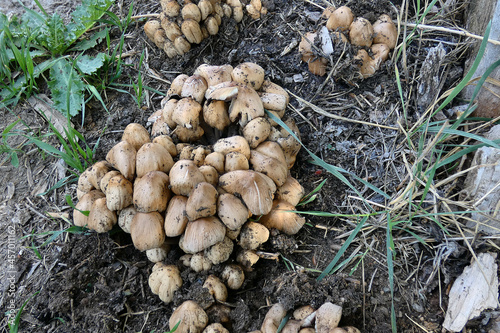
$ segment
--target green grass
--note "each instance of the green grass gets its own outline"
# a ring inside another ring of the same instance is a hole
[[[37,291],[24,302],[17,312],[13,322],[8,322],[9,332],[10,333],[17,333],[19,329],[19,326],[21,315],[25,307],[29,301],[37,295],[39,294],[39,291]]]

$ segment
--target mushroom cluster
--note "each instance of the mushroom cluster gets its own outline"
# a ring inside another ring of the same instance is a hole
[[[238,24],[243,18],[245,8],[248,15],[254,19],[258,19],[267,13],[267,9],[262,5],[261,0],[251,0],[249,4],[245,6],[238,0],[185,0],[181,2],[174,0],[160,0],[162,11],[157,19],[150,20],[145,24],[144,29],[147,37],[166,53],[169,58],[181,56],[190,50],[192,44],[200,44],[204,39],[217,34],[224,18],[233,18]]]
[[[296,234],[305,222],[304,218],[293,212],[304,193],[303,187],[289,174],[300,148],[298,129],[293,120],[284,116],[289,98],[286,90],[264,78],[264,69],[255,63],[243,63],[234,68],[229,65],[218,66],[200,65],[192,76],[182,74],[174,79],[162,103],[163,107],[150,117],[152,135],[140,124],[132,123],[125,128],[120,142],[111,148],[104,161],[100,161],[87,169],[79,178],[77,192],[78,202],[73,213],[75,225],[87,227],[98,232],[108,232],[116,224],[131,235],[134,246],[141,251],[145,251],[150,260],[157,263],[150,278],[150,285],[153,292],[166,302],[170,302],[174,291],[182,285],[178,269],[162,264],[172,246],[178,245],[185,253],[179,261],[197,272],[209,270],[212,266],[226,262],[234,251],[236,261],[223,269],[221,277],[231,290],[242,287],[245,275],[259,259],[258,248],[269,239],[269,230],[273,228],[289,235]],[[265,113],[265,109],[285,123],[292,130],[293,135],[280,126]]]
[[[308,68],[313,74],[321,76],[325,75],[326,71],[327,59],[321,55],[329,56],[334,53],[336,47],[343,49],[345,43],[349,43],[358,49],[357,53],[353,60],[353,64],[357,65],[362,78],[367,78],[371,76],[379,69],[381,65],[388,57],[390,50],[395,48],[398,38],[398,32],[396,27],[389,15],[384,14],[379,17],[377,21],[373,23],[362,17],[355,18],[350,8],[346,6],[342,6],[338,8],[329,7],[324,10],[322,17],[326,20],[326,24],[317,31],[305,33],[299,45],[299,51],[303,61],[308,63]]]

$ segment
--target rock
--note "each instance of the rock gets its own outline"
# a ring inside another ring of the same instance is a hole
[[[450,291],[449,298],[449,303],[444,322],[443,327],[450,331],[457,332],[461,331],[469,319],[479,316],[482,310],[490,308],[496,308],[498,304],[498,286],[497,265],[495,262],[497,255],[489,253],[482,253],[478,255],[478,260],[473,262],[471,265],[466,267],[461,275],[455,281]]]

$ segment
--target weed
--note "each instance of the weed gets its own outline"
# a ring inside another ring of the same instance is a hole
[[[17,333],[19,329],[19,325],[22,312],[29,301],[37,295],[39,294],[39,291],[37,291],[25,301],[18,311],[13,321],[13,322],[8,321],[9,332],[12,333]]]

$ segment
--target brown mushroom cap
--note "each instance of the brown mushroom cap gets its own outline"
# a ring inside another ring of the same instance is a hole
[[[121,175],[119,171],[113,170],[105,174],[103,178],[102,176],[100,183],[100,187],[99,187],[104,194],[106,194],[106,192],[110,179],[116,176]]]
[[[149,171],[144,177],[137,179],[134,185],[133,202],[136,208],[140,212],[150,212],[154,211],[163,212],[166,208],[171,195],[170,191],[168,187],[169,183],[169,179],[168,175],[160,171]]]
[[[172,157],[176,156],[177,154],[177,150],[175,145],[171,137],[167,135],[159,135],[153,139],[153,143],[157,143],[162,145],[169,153]]]
[[[169,320],[169,327],[171,331],[179,322],[176,332],[187,332],[201,332],[206,326],[208,322],[208,317],[204,310],[194,301],[188,300],[181,304],[172,314]]]
[[[219,242],[205,250],[204,256],[214,264],[219,264],[228,260],[233,251],[234,244],[232,240],[228,237],[224,237],[223,241]]]
[[[213,275],[209,275],[205,281],[203,285],[203,288],[207,288],[209,290],[210,294],[214,296],[214,297],[217,301],[224,302],[226,301],[228,296],[228,292],[226,287],[223,283],[217,276]]]
[[[232,65],[213,66],[206,64],[202,64],[195,70],[194,75],[199,75],[203,77],[206,81],[209,87],[219,84],[224,82],[231,81],[231,73],[233,69]]]
[[[352,23],[350,27],[349,37],[352,44],[363,47],[370,47],[372,44],[373,36],[374,32],[373,27],[370,22],[366,19],[362,17],[357,17]]]
[[[250,148],[254,148],[267,139],[271,132],[271,126],[268,120],[264,117],[259,117],[250,121],[243,129],[243,135],[249,144]]]
[[[316,332],[321,333],[328,333],[338,326],[338,324],[340,321],[342,313],[342,307],[328,302],[322,305],[316,312],[315,326]]]
[[[89,229],[94,230],[99,233],[103,233],[111,230],[113,226],[117,223],[117,219],[116,212],[109,210],[106,205],[106,197],[96,198],[92,204],[88,218],[88,222],[87,225]]]
[[[214,144],[213,149],[215,152],[219,152],[225,155],[232,151],[242,153],[248,160],[250,157],[250,147],[248,143],[244,137],[240,136],[231,136],[233,137],[224,138],[220,139]]]
[[[293,206],[297,205],[305,194],[304,189],[300,183],[294,178],[289,174],[284,184],[277,189],[276,195],[275,199],[285,201],[289,203]]]
[[[302,321],[303,320],[314,312],[316,310],[310,305],[306,305],[296,309],[293,313],[293,317],[294,319]]]
[[[179,4],[176,0],[160,0],[160,2],[163,12],[166,15],[171,17],[175,17],[179,15],[180,14],[180,10],[181,8]]]
[[[228,172],[238,170],[248,170],[249,168],[249,162],[245,155],[239,152],[233,151],[226,154],[225,159],[225,171]]]
[[[232,230],[238,230],[247,220],[249,216],[249,212],[248,209],[242,201],[231,193],[227,193],[219,195],[217,206],[217,214],[226,227]]]
[[[223,270],[221,274],[222,279],[224,280],[229,288],[235,290],[240,289],[243,284],[245,276],[244,273],[243,269],[238,265],[230,264],[232,265],[226,265]]]
[[[126,178],[129,180],[133,179],[135,175],[136,159],[136,149],[131,144],[126,141],[122,141],[112,147],[106,156],[106,160]]]
[[[100,161],[94,164],[86,170],[87,172],[88,180],[92,185],[93,187],[102,191],[100,187],[100,183],[102,179],[109,171],[109,165],[107,161]]]
[[[191,47],[191,44],[187,41],[185,37],[181,36],[178,37],[174,39],[174,46],[179,55],[183,55],[189,51]]]
[[[90,191],[95,188],[92,184],[89,179],[89,169],[88,169],[83,172],[79,175],[77,190],[83,193],[86,193]]]
[[[216,187],[218,184],[219,175],[217,171],[213,166],[209,165],[203,165],[199,167],[200,172],[203,174],[206,182]]]
[[[152,41],[154,41],[154,36],[157,30],[161,28],[160,22],[156,20],[148,20],[144,26],[144,30],[148,38]]]
[[[183,98],[178,101],[175,109],[172,115],[172,120],[179,125],[186,128],[190,129],[195,128],[199,126],[199,117],[202,107],[198,102],[191,98]]]
[[[132,183],[121,174],[111,178],[108,183],[106,191],[106,203],[109,210],[114,211],[118,211],[123,209],[129,206],[133,203],[133,188]]]
[[[217,17],[218,15],[216,14],[214,15],[210,15],[204,22],[204,26],[207,30],[208,34],[212,36],[217,35],[219,28],[220,25],[219,20]]]
[[[230,193],[240,196],[253,215],[263,215],[269,213],[272,207],[272,199],[276,190],[276,187],[273,181],[265,175],[261,173],[249,170],[236,170],[222,175],[219,179],[219,185],[225,190]]]
[[[247,271],[251,271],[253,266],[260,258],[255,252],[256,251],[248,250],[242,250],[238,252],[236,259],[236,261],[242,265]]]
[[[193,254],[202,251],[211,246],[223,240],[226,231],[224,226],[217,217],[212,216],[210,217],[202,218],[188,223],[184,233],[181,237],[179,245],[184,252]]]
[[[282,128],[278,129],[272,126],[270,135],[268,138],[269,141],[274,141],[278,143],[281,147],[288,165],[289,170],[294,164],[297,155],[300,150],[301,146],[300,142],[295,139],[293,135],[289,133],[286,129]],[[284,119],[284,122],[297,138],[300,140],[300,132],[297,126],[292,118]]]
[[[131,123],[125,127],[122,137],[122,141],[126,141],[130,143],[137,151],[142,146],[147,143],[151,142],[148,131],[141,124],[135,123]]]
[[[330,31],[335,31],[337,30],[344,31],[348,30],[350,26],[353,21],[354,17],[350,8],[346,6],[342,6],[333,11],[333,12],[329,17],[326,26]]]
[[[181,26],[181,30],[185,37],[190,43],[199,44],[203,39],[203,35],[199,23],[193,19],[187,19],[183,21]]]
[[[373,56],[374,61],[377,63],[377,67],[380,67],[381,63],[382,63],[387,60],[390,51],[389,47],[385,44],[372,44],[372,45],[371,49],[374,55]]]
[[[277,143],[269,141],[264,142],[276,145],[277,149],[270,150],[269,146],[259,150],[257,150],[260,146],[251,151],[250,163],[255,171],[260,172],[268,176],[275,182],[278,187],[283,185],[285,182],[287,177],[288,171],[287,165],[281,148]],[[268,151],[277,152],[274,155]]]
[[[173,159],[169,152],[164,148],[164,146],[158,143],[146,143],[137,151],[136,160],[136,171],[137,177],[143,177],[147,173],[151,171],[160,171],[168,173],[174,164]]]
[[[374,61],[368,54],[366,50],[362,49],[360,49],[357,54],[354,58],[354,60],[359,62],[359,71],[362,77],[366,78],[370,77],[375,74],[375,73],[378,68],[377,64]]]
[[[130,206],[123,209],[119,212],[118,219],[118,224],[123,231],[127,233],[130,233],[130,226],[133,218],[137,211],[133,205],[130,205]]]
[[[170,87],[167,91],[166,97],[164,98],[170,98],[173,96],[181,96],[182,89],[185,81],[189,78],[189,76],[185,74],[181,74],[174,78],[174,79],[171,83]]]
[[[156,212],[145,213],[137,212],[134,216],[130,228],[130,232],[134,246],[140,251],[144,251],[160,247],[165,242],[165,235],[163,227],[163,218],[160,213]]]
[[[389,16],[384,14],[380,16],[378,20],[374,23],[373,28],[374,34],[373,43],[376,44],[380,43],[385,44],[390,48],[388,49],[394,49],[396,45],[398,38],[397,29],[395,25]]]
[[[193,99],[200,104],[202,103],[204,99],[205,93],[208,87],[206,82],[204,78],[199,75],[192,75],[184,81],[181,93],[182,98],[188,97]]]
[[[171,248],[170,244],[164,243],[163,245],[158,248],[157,248],[146,250],[146,253],[148,260],[155,263],[163,261],[167,256]]]
[[[226,102],[217,100],[210,100],[212,101],[207,100],[204,104],[203,109],[203,117],[206,123],[212,127],[217,129],[221,131],[225,129],[231,122],[229,118],[228,110],[229,108]]]
[[[186,205],[188,198],[184,196],[173,196],[169,202],[166,213],[164,227],[166,236],[170,237],[174,237],[179,236],[183,233],[188,222],[186,215]]]
[[[240,237],[239,244],[243,249],[248,250],[255,250],[268,240],[269,236],[269,229],[263,225],[259,223],[248,221],[242,228],[240,233]]]
[[[334,6],[327,6],[329,7],[325,8],[321,15],[321,18],[328,19],[336,9],[336,7]]]
[[[289,95],[285,89],[269,80],[265,80],[262,85],[261,90],[261,92],[265,93],[269,93],[278,94],[285,96],[287,105],[289,102]]]
[[[186,215],[189,221],[193,221],[202,218],[210,216],[215,215],[217,207],[216,208],[218,193],[216,188],[212,185],[206,182],[198,183],[190,193],[186,205]]]
[[[225,162],[225,156],[223,153],[219,152],[212,152],[205,157],[205,159],[204,163],[211,166],[215,168],[219,174],[223,174],[225,172],[224,168]]]
[[[176,266],[170,265],[166,265],[161,262],[157,262],[154,266],[151,274],[149,278],[148,283],[153,293],[159,295],[160,299],[165,303],[169,303],[173,300],[175,291],[179,290],[182,285],[182,281],[179,270]]]
[[[201,14],[201,20],[203,21],[214,11],[213,6],[210,0],[201,0],[198,2],[198,6],[200,10]]]
[[[218,323],[212,323],[204,329],[202,333],[229,333],[229,329],[228,331],[222,324]]]
[[[283,305],[279,303],[275,303],[270,309],[266,315],[262,324],[261,329],[261,333],[266,333],[277,332],[279,326],[282,320],[286,316],[286,311]]]
[[[271,93],[259,93],[259,97],[260,96],[263,103],[264,108],[268,110],[276,111],[279,113],[284,113],[286,108],[288,104],[287,101],[287,97],[281,94]]]
[[[251,62],[246,62],[240,64],[234,68],[231,75],[233,80],[239,83],[249,86],[255,90],[259,90],[264,82],[265,72],[263,68],[259,65]]]
[[[178,160],[170,170],[170,185],[171,189],[175,194],[179,195],[188,196],[191,191],[197,184],[205,181],[204,177],[194,162],[190,160]]]
[[[305,223],[305,218],[300,216],[293,212],[289,212],[295,210],[295,206],[293,206],[287,202],[279,200],[275,200],[273,204],[273,208],[269,214],[262,216],[259,222],[265,226],[270,229],[273,228],[277,229],[289,235],[296,234],[302,227]]]
[[[100,191],[98,190],[91,190],[81,197],[79,201],[76,205],[73,211],[73,221],[76,226],[85,227],[88,223],[88,216],[83,214],[82,212],[87,212],[91,210],[92,205],[96,199],[103,198],[106,196]]]

